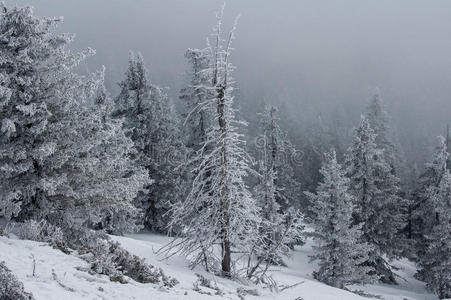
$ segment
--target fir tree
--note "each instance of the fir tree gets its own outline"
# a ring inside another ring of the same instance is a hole
[[[424,254],[419,257],[419,261],[421,278],[427,283],[427,287],[438,295],[440,299],[451,298],[451,204],[451,174],[446,169],[438,185],[428,187],[428,199],[432,207],[432,214],[434,221],[431,229],[425,237],[426,242]]]
[[[324,153],[332,148],[336,149],[337,157],[342,157],[344,146],[341,145],[346,139],[339,134],[347,130],[339,120],[330,120],[330,122],[326,122],[323,118],[321,114],[319,114],[316,120],[307,127],[307,132],[306,137],[303,138],[304,145],[302,147],[302,168],[298,168],[296,172],[300,173],[303,190],[314,192],[321,179],[321,175],[319,171],[324,160]],[[308,208],[310,204],[304,193],[301,193],[301,200],[302,204],[301,209],[308,219],[310,212]]]
[[[291,207],[300,208],[296,202],[300,192],[300,184],[294,178],[294,172],[292,166],[293,158],[296,158],[296,150],[288,139],[286,133],[279,127],[279,119],[277,116],[277,110],[274,106],[268,105],[260,115],[260,131],[256,141],[257,151],[261,158],[262,162],[266,168],[271,168],[274,175],[274,183],[276,191],[275,196],[280,211],[286,211]]]
[[[61,226],[71,226],[74,222],[85,223],[88,217],[107,207],[111,209],[128,205],[147,178],[131,172],[126,180],[117,173],[108,178],[109,174],[103,174],[105,162],[99,152],[95,150],[110,133],[103,126],[102,120],[93,111],[89,104],[97,88],[103,81],[103,77],[98,74],[92,74],[86,77],[75,74],[72,70],[88,56],[95,53],[89,49],[85,52],[73,54],[65,48],[72,41],[72,36],[54,34],[53,30],[58,23],[59,19],[39,19],[34,17],[30,8],[10,9],[3,7],[0,29],[3,43],[1,43],[4,67],[1,68],[3,81],[2,88],[8,96],[3,98],[2,115],[3,122],[2,147],[2,196],[1,200],[2,214],[20,220],[35,219],[46,219]],[[109,145],[113,152],[117,150],[113,145]],[[116,162],[107,163],[118,166]],[[119,155],[115,159],[123,160]]]
[[[301,238],[303,226],[297,223],[301,221],[300,213],[295,211],[295,194],[298,190],[299,186],[293,178],[293,172],[289,160],[295,151],[291,144],[287,139],[278,124],[278,120],[276,116],[277,109],[272,106],[266,106],[264,111],[260,116],[260,133],[256,141],[259,158],[258,171],[258,181],[254,189],[255,196],[262,220],[259,230],[260,234],[259,244],[254,246],[254,251],[259,258],[265,258],[266,262],[274,264],[285,264],[281,258],[288,255],[291,247],[295,244],[302,244]],[[292,227],[288,232],[287,227]],[[279,240],[283,238],[283,243]]]
[[[404,217],[402,210],[404,200],[399,196],[398,178],[392,173],[389,164],[384,160],[383,151],[376,147],[376,135],[370,126],[366,117],[362,116],[360,125],[357,129],[352,146],[348,150],[346,159],[347,175],[350,179],[351,192],[355,199],[354,224],[362,224],[363,240],[374,247],[368,261],[369,265],[374,266],[383,281],[394,282],[394,276],[388,264],[382,256],[385,255],[392,259],[399,256],[402,248],[402,242],[400,231],[404,224]]]
[[[175,205],[183,200],[187,190],[185,165],[186,149],[180,133],[180,125],[178,117],[166,93],[160,88],[156,86],[152,86],[150,104],[151,104],[152,140],[152,153],[153,160],[150,161],[150,171],[155,181],[149,188],[149,194],[150,205],[147,210],[146,217],[147,225],[149,228],[159,232],[167,232],[170,217],[169,213],[171,205]]]
[[[132,232],[137,230],[141,212],[133,205],[133,201],[139,192],[143,190],[143,186],[148,184],[150,180],[145,169],[137,164],[138,163],[130,158],[136,153],[133,142],[126,136],[125,132],[122,128],[122,120],[112,118],[111,114],[114,108],[114,104],[102,83],[95,94],[92,109],[92,113],[94,120],[93,127],[89,129],[93,137],[92,143],[97,145],[91,149],[90,153],[96,160],[95,178],[90,183],[92,187],[97,186],[99,195],[104,201],[103,205],[90,214],[90,221],[93,225],[112,233],[119,233]],[[90,174],[81,174],[87,176]]]
[[[269,165],[267,157],[269,155],[264,147],[261,154],[262,156],[259,165],[258,183],[254,188],[254,193],[259,211],[260,216],[262,220],[259,226],[259,237],[257,244],[253,245],[252,254],[249,258],[250,259],[254,253],[257,257],[255,265],[248,270],[248,277],[252,277],[257,268],[264,262],[269,264],[286,265],[283,261],[283,256],[288,256],[290,252],[290,247],[295,244],[303,244],[302,235],[304,227],[301,223],[302,219],[301,214],[292,208],[282,211],[277,200],[278,193],[277,186],[277,181],[278,175],[274,170],[273,165]]]
[[[431,233],[434,225],[439,216],[439,212],[435,210],[435,207],[431,197],[434,193],[434,190],[439,188],[439,185],[446,173],[447,165],[447,160],[449,156],[446,143],[445,142],[445,138],[438,136],[438,145],[437,145],[431,161],[426,164],[425,170],[420,176],[418,180],[418,187],[414,193],[412,204],[412,214],[411,218],[412,236],[415,242],[416,250],[418,256],[422,257],[427,246],[427,241],[426,236]]]
[[[63,60],[62,50],[71,37],[63,35],[56,35],[50,32],[60,21],[59,19],[46,19],[42,20],[34,17],[31,7],[8,9],[1,3],[0,32],[0,115],[2,120],[0,142],[0,167],[1,173],[0,214],[8,219],[17,216],[26,206],[37,205],[39,194],[41,160],[55,152],[55,144],[46,142],[42,139],[51,115],[46,100],[57,92],[58,79],[54,79],[53,75],[58,73],[59,69],[57,64],[51,62],[54,57]]]
[[[371,246],[362,240],[363,234],[361,230],[362,224],[354,225],[352,217],[354,200],[349,191],[349,179],[345,176],[345,172],[337,161],[335,149],[324,155],[326,159],[320,171],[323,178],[317,189],[316,194],[306,192],[312,204],[313,227],[314,229],[313,236],[317,243],[314,247],[315,253],[311,260],[319,260],[319,270],[313,274],[319,280],[334,287],[343,288],[347,285],[354,284],[364,284],[374,281],[374,268],[365,264],[370,256]]]
[[[398,176],[402,176],[405,172],[405,168],[403,160],[401,156],[401,147],[394,141],[396,141],[392,127],[390,123],[390,119],[385,107],[384,103],[381,98],[379,90],[376,90],[376,92],[369,103],[366,116],[371,127],[376,135],[375,141],[377,148],[383,150],[384,159],[392,168],[393,173]]]
[[[42,189],[44,193],[40,203],[38,217],[43,217],[60,226],[72,226],[73,222],[89,224],[97,216],[102,216],[101,212],[110,211],[111,215],[107,223],[109,231],[119,233],[135,229],[133,219],[123,213],[128,210],[132,215],[136,213],[131,202],[149,181],[148,176],[142,169],[133,165],[127,158],[133,149],[130,141],[125,139],[119,123],[114,123],[102,116],[101,111],[92,106],[92,100],[98,87],[103,81],[103,75],[86,79],[73,74],[71,80],[66,80],[73,89],[63,97],[54,98],[54,102],[49,102],[52,113],[45,139],[56,144],[55,152],[44,161],[41,170],[40,178]]]
[[[214,96],[210,87],[212,74],[211,73],[210,63],[211,56],[208,48],[203,49],[189,49],[185,55],[191,67],[189,75],[189,82],[187,86],[182,89],[180,93],[180,99],[184,101],[185,107],[185,112],[183,116],[185,120],[184,132],[186,132],[186,144],[187,148],[194,152],[198,150],[205,141],[206,137],[206,129],[210,126],[209,122],[212,118],[208,114],[208,110],[203,109],[205,102],[210,100]]]
[[[184,146],[179,131],[179,125],[177,117],[165,92],[160,88],[150,83],[144,61],[141,55],[136,56],[131,52],[125,79],[120,83],[121,91],[119,95],[115,100],[115,109],[113,116],[124,119],[124,128],[135,145],[136,151],[135,158],[140,166],[145,168],[154,182],[146,187],[148,191],[140,194],[136,201],[137,205],[145,211],[145,217],[144,224],[150,229],[160,232],[166,232],[169,219],[167,213],[171,204],[180,201],[184,191],[183,176],[184,169],[181,167],[185,154]]]

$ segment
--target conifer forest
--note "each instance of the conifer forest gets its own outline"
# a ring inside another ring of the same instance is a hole
[[[451,299],[451,2],[436,0],[363,1],[263,0],[170,0],[8,0],[0,3],[0,300],[45,299],[139,299],[238,299],[330,300],[341,299]]]

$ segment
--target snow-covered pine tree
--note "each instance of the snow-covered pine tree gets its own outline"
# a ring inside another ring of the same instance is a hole
[[[394,131],[384,103],[380,94],[379,88],[375,92],[367,108],[367,112],[366,116],[370,125],[376,135],[375,142],[377,148],[383,150],[384,161],[391,167],[391,171],[398,179],[396,183],[399,196],[406,197],[408,187],[406,166],[404,159],[404,153]],[[399,204],[400,211],[404,216],[406,223],[401,225],[406,236],[410,233],[409,222],[410,201],[406,200]],[[411,252],[410,242],[404,241],[402,245],[404,245],[404,252]]]
[[[427,283],[427,287],[438,295],[440,299],[451,298],[451,204],[451,173],[446,169],[439,182],[438,186],[430,186],[428,189],[428,200],[432,207],[432,216],[434,220],[432,228],[425,237],[426,243],[423,255],[419,256],[419,262],[421,278]]]
[[[63,227],[75,221],[85,223],[88,214],[105,207],[113,207],[122,205],[140,189],[140,180],[133,174],[128,175],[133,185],[126,184],[126,190],[120,191],[116,187],[116,178],[104,183],[105,177],[99,173],[105,162],[98,159],[99,153],[92,152],[101,142],[107,132],[102,130],[102,122],[88,105],[102,79],[97,73],[86,77],[77,75],[72,71],[79,63],[94,52],[89,49],[85,52],[72,54],[66,47],[72,40],[71,35],[58,35],[52,32],[60,20],[56,19],[41,19],[34,17],[30,8],[17,8],[9,9],[3,6],[0,24],[2,55],[2,106],[3,131],[1,144],[2,196],[1,200],[2,214],[9,218],[24,220],[33,218],[46,219]],[[113,193],[118,193],[113,202],[105,191],[109,189],[115,189]]]
[[[296,152],[278,125],[277,109],[268,104],[260,115],[260,132],[256,140],[258,160],[258,170],[257,183],[254,188],[254,194],[259,208],[262,221],[259,227],[260,237],[259,244],[255,245],[254,250],[258,258],[257,265],[262,258],[266,263],[277,264],[284,264],[283,257],[289,255],[291,245],[302,243],[302,233],[303,227],[300,223],[301,219],[300,212],[296,211],[298,207],[295,202],[299,186],[293,178],[293,171],[289,161]],[[254,273],[252,268],[248,272],[248,276]]]
[[[412,227],[412,236],[415,241],[415,245],[417,256],[422,257],[428,244],[426,236],[430,235],[440,212],[436,211],[432,196],[437,192],[433,191],[437,189],[442,181],[447,169],[447,160],[449,156],[445,138],[439,135],[438,139],[438,143],[433,154],[432,159],[426,166],[425,170],[420,176],[418,180],[418,187],[413,196],[411,227]]]
[[[69,203],[68,199],[49,199],[58,193],[57,188],[68,183],[67,173],[52,174],[47,171],[60,162],[56,162],[53,158],[61,154],[59,151],[64,135],[62,131],[58,137],[53,130],[57,122],[66,122],[66,128],[72,128],[69,119],[73,119],[77,113],[66,115],[75,101],[74,96],[84,97],[88,86],[84,80],[72,73],[72,69],[87,56],[93,54],[92,50],[74,54],[65,49],[72,39],[71,35],[57,35],[52,32],[60,21],[59,19],[39,19],[34,16],[30,7],[9,9],[2,5],[1,27],[2,83],[2,174],[2,212],[7,218],[16,217],[23,220],[33,217],[45,217],[64,202]]]
[[[224,44],[221,31],[222,11],[217,16],[218,22],[214,30],[214,41],[213,45],[208,42],[210,67],[209,90],[213,96],[204,102],[201,109],[206,111],[213,117],[206,131],[206,138],[193,160],[194,170],[194,177],[191,190],[183,203],[173,206],[173,217],[170,226],[181,226],[185,228],[180,240],[175,240],[172,246],[177,242],[179,251],[193,259],[194,264],[204,263],[207,269],[213,271],[218,268],[216,262],[220,261],[222,275],[227,276],[232,276],[232,248],[238,251],[249,252],[250,245],[255,244],[252,240],[256,238],[259,219],[255,202],[244,180],[249,171],[249,157],[244,148],[244,142],[237,128],[244,123],[237,121],[235,115],[233,91],[233,80],[230,74],[233,68],[229,61],[232,41],[234,37],[235,25]],[[218,243],[221,248],[220,259],[215,259],[215,247]],[[203,152],[208,148],[208,153]]]
[[[375,268],[378,275],[386,282],[395,282],[393,274],[389,265],[382,256],[386,255],[390,258],[398,257],[402,248],[402,240],[400,232],[405,222],[401,209],[404,201],[399,195],[398,178],[392,173],[390,165],[384,160],[383,151],[377,148],[375,143],[376,135],[372,129],[366,117],[361,116],[361,122],[356,131],[353,143],[347,152],[346,161],[347,175],[350,179],[350,190],[355,200],[354,224],[362,224],[363,240],[373,247],[367,263]]]
[[[184,190],[183,177],[184,170],[181,166],[185,155],[184,145],[179,130],[179,121],[165,92],[160,88],[150,83],[144,61],[140,54],[130,53],[128,68],[125,75],[125,79],[120,83],[121,91],[119,95],[115,100],[115,110],[113,114],[116,118],[124,118],[124,129],[128,132],[127,134],[135,144],[136,152],[135,158],[140,166],[145,167],[154,183],[146,187],[148,191],[140,194],[136,200],[137,205],[145,211],[145,218],[144,223],[149,229],[161,232],[166,232],[169,219],[167,213],[171,204],[180,201]]]
[[[185,166],[185,160],[187,153],[180,130],[180,121],[175,109],[163,89],[157,86],[152,85],[150,99],[152,122],[152,150],[154,159],[151,161],[150,172],[156,182],[149,187],[149,192],[150,206],[146,213],[146,219],[149,228],[160,232],[167,232],[170,219],[170,207],[182,201],[185,196],[188,189],[187,182],[187,176]]]
[[[297,168],[296,170],[298,179],[301,184],[304,191],[314,192],[321,179],[320,169],[324,160],[324,155],[329,149],[334,148],[336,151],[337,157],[343,157],[347,137],[342,136],[346,130],[340,119],[334,116],[329,120],[324,120],[321,113],[317,116],[316,120],[306,127],[306,134],[302,139],[302,146],[300,146],[302,150],[302,168]],[[307,219],[310,217],[308,208],[310,204],[304,193],[301,193],[299,202],[302,202],[301,210]]]
[[[185,119],[185,125],[183,130],[186,134],[186,147],[193,152],[198,151],[201,146],[205,141],[206,137],[206,129],[210,126],[211,116],[208,115],[208,110],[203,109],[206,101],[209,101],[213,97],[211,87],[211,77],[212,77],[210,65],[211,56],[208,48],[203,49],[188,49],[185,55],[191,67],[190,71],[188,74],[189,80],[188,85],[181,90],[180,95],[180,99],[185,103],[185,112],[182,114]]]
[[[276,200],[276,189],[274,183],[276,176],[273,172],[272,168],[266,168],[260,161],[260,175],[259,182],[254,188],[257,203],[261,220],[258,226],[258,235],[252,242],[248,259],[246,271],[246,276],[256,282],[268,282],[267,272],[270,265],[286,265],[282,258],[290,256],[293,245],[303,244],[304,232],[303,216],[300,212],[291,208],[286,212],[282,214],[279,210],[279,206]]]
[[[293,158],[296,158],[296,150],[288,139],[286,133],[279,127],[279,119],[277,116],[277,108],[271,105],[267,105],[262,113],[260,113],[260,125],[259,134],[256,140],[257,155],[263,156],[260,158],[266,168],[271,168],[272,172],[275,176],[274,181],[276,191],[275,198],[280,208],[278,212],[282,211],[286,212],[291,207],[300,208],[297,202],[300,192],[300,184],[295,180],[293,168],[291,164],[293,163]]]
[[[347,285],[354,284],[363,284],[372,282],[376,279],[374,269],[366,263],[370,257],[371,247],[362,237],[361,224],[353,224],[353,215],[354,200],[349,191],[349,180],[345,175],[345,171],[337,161],[334,149],[325,154],[325,160],[320,171],[323,178],[315,193],[305,192],[311,202],[313,234],[312,234],[317,243],[314,247],[315,253],[311,258],[319,261],[319,270],[314,272],[315,278],[334,287],[343,288]]]
[[[0,214],[9,219],[18,215],[25,208],[36,204],[39,191],[39,175],[40,161],[54,152],[54,144],[45,143],[42,137],[51,114],[45,100],[55,94],[53,75],[55,66],[50,59],[56,57],[69,37],[50,34],[51,29],[61,20],[55,19],[40,19],[33,17],[31,7],[9,9],[0,3],[0,116],[1,120],[0,153]]]
[[[403,160],[401,147],[397,142],[392,127],[390,123],[390,119],[378,89],[377,89],[370,102],[367,108],[367,112],[366,116],[371,127],[376,135],[375,143],[377,147],[383,151],[385,161],[393,168],[392,172],[397,176],[403,176],[405,172],[405,166]]]
[[[143,186],[148,185],[150,181],[146,170],[130,158],[136,153],[133,143],[122,128],[123,120],[112,118],[111,114],[114,108],[114,103],[102,82],[95,95],[92,107],[93,125],[89,130],[94,140],[92,142],[95,146],[90,150],[90,155],[95,158],[96,167],[95,176],[90,183],[93,188],[97,186],[99,195],[105,202],[95,210],[91,210],[89,215],[92,225],[107,232],[119,234],[136,231],[140,220],[141,214],[133,204],[133,200],[139,192],[143,190]],[[81,176],[91,176],[82,173]]]
[[[261,236],[263,241],[262,245],[263,251],[271,247],[272,242],[276,240],[279,229],[283,222],[283,216],[280,211],[280,206],[276,199],[277,191],[275,182],[277,177],[277,173],[274,170],[271,165],[267,166],[266,155],[266,149],[262,149],[262,158],[259,162],[259,176],[257,185],[254,188],[254,192],[257,204],[259,208],[262,221],[260,228]],[[277,262],[282,258],[276,257],[273,262]]]
[[[254,188],[254,195],[256,199],[261,221],[258,227],[258,237],[255,244],[251,246],[251,252],[248,258],[247,270],[246,274],[248,278],[253,278],[257,281],[264,280],[269,265],[286,265],[283,261],[283,256],[289,256],[291,247],[296,244],[302,244],[304,226],[302,225],[303,218],[300,212],[291,207],[285,211],[281,211],[279,203],[277,201],[278,192],[276,183],[278,174],[275,170],[274,165],[270,164],[271,160],[266,157],[272,154],[267,152],[267,147],[262,147],[260,155],[258,174],[258,182]],[[260,143],[265,144],[270,142],[265,140],[267,136],[263,134],[259,139]]]
[[[40,176],[41,190],[45,192],[40,200],[38,218],[44,217],[52,223],[64,228],[66,226],[72,227],[74,222],[88,225],[93,221],[92,217],[101,216],[101,212],[108,211],[112,213],[108,222],[109,231],[119,233],[134,229],[134,219],[124,214],[125,210],[135,214],[131,202],[137,194],[149,180],[148,175],[141,169],[135,166],[128,160],[127,156],[133,148],[129,140],[121,140],[118,124],[116,128],[110,127],[114,124],[103,118],[101,111],[93,107],[92,100],[99,85],[103,84],[103,77],[102,73],[87,78],[71,73],[64,77],[66,88],[58,97],[50,98],[47,103],[52,115],[49,121],[44,139],[55,144],[55,151],[43,161]]]

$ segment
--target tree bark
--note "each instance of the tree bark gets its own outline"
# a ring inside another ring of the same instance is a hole
[[[222,137],[221,164],[222,171],[221,198],[221,229],[222,260],[221,267],[222,265],[222,271],[224,276],[230,276],[231,270],[231,253],[229,235],[229,208],[228,189],[226,179],[227,157],[225,141],[226,130],[226,119],[224,113],[224,106],[225,86],[219,86],[217,98],[218,99],[217,106],[218,120],[220,129],[220,133]]]

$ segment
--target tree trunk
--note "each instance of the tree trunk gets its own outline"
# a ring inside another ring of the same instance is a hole
[[[224,252],[222,260],[222,269],[223,275],[229,277],[231,274],[231,256],[230,243],[228,239],[226,238],[223,242]]]
[[[219,86],[217,98],[218,99],[217,106],[218,119],[222,141],[221,158],[222,179],[221,186],[221,234],[222,256],[222,271],[224,276],[230,276],[231,270],[231,253],[229,235],[229,207],[228,188],[226,180],[227,158],[226,147],[225,143],[226,127],[226,118],[224,114],[224,106],[225,86]]]

